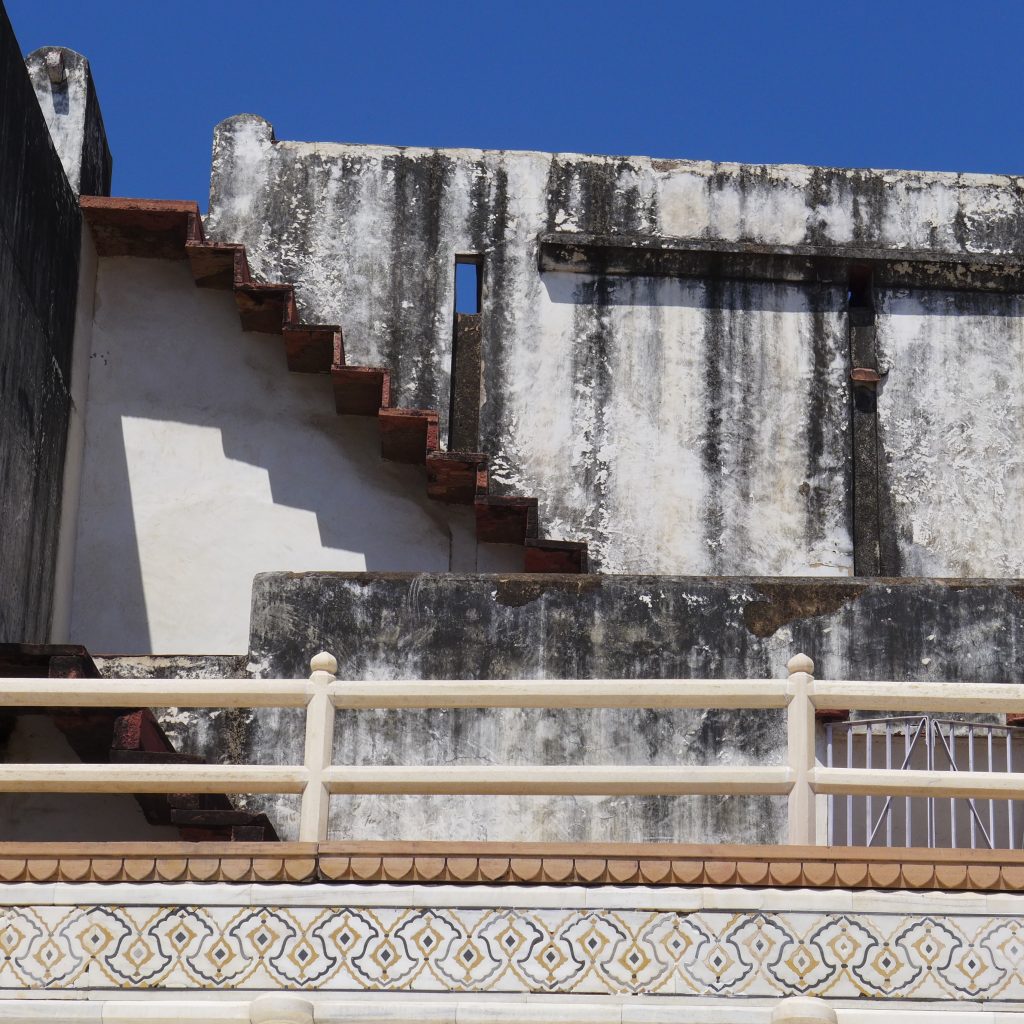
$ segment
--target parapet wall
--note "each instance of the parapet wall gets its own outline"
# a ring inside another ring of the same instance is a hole
[[[812,653],[820,679],[1024,682],[1024,601],[1020,587],[1010,582],[913,580],[883,581],[393,574],[281,573],[256,577],[249,672],[264,678],[304,678],[311,654],[324,648],[336,654],[341,679],[692,678],[778,678],[795,651]],[[481,710],[339,712],[334,753],[335,764],[470,764],[771,765],[785,760],[786,723],[777,711],[551,710],[539,711]],[[338,840],[397,839],[580,841],[785,842],[786,804],[778,798],[607,798],[334,797],[331,836]],[[243,762],[280,764],[301,762],[304,736],[301,715],[290,711],[173,712],[161,719],[178,748]],[[267,808],[282,835],[295,836],[297,803],[290,798],[274,798]],[[104,675],[146,675],[144,659],[103,662]],[[160,660],[150,670],[156,676],[208,670],[183,664],[176,669]]]

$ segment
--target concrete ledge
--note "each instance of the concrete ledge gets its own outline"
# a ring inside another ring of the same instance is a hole
[[[975,254],[869,247],[854,244],[818,245],[778,245],[697,238],[634,236],[609,236],[570,232],[559,232],[540,235],[539,269],[547,271],[640,276],[847,284],[853,271],[871,270],[875,286],[884,286],[1024,293],[1024,258],[1017,254]]]

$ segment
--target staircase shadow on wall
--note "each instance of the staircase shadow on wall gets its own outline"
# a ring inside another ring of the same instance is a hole
[[[335,415],[330,376],[288,373],[281,337],[242,332],[231,293],[196,289],[186,263],[116,257],[101,262],[90,378],[86,454],[76,567],[73,638],[102,650],[144,654],[166,643],[167,624],[154,629],[154,619],[167,620],[194,602],[220,604],[228,616],[244,612],[247,634],[251,581],[256,572],[288,570],[448,571],[452,545],[449,510],[426,499],[423,468],[394,465],[381,461],[377,419]],[[105,614],[94,603],[117,593],[117,607]],[[185,635],[174,650],[191,649]]]

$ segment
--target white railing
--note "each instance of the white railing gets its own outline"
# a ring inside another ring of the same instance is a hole
[[[284,766],[246,765],[0,764],[0,792],[301,794],[300,840],[326,840],[331,794],[649,795],[786,795],[789,802],[789,842],[800,845],[827,843],[827,795],[961,797],[1024,800],[1024,779],[1018,774],[821,767],[814,709],[925,712],[1024,712],[1024,685],[941,684],[814,681],[812,660],[801,653],[790,660],[786,680],[750,680],[338,681],[334,657],[321,653],[312,659],[309,680],[178,680],[0,679],[0,708],[139,707],[222,708],[306,708],[304,763]],[[411,709],[416,708],[619,708],[786,709],[788,760],[783,766],[652,766],[404,767],[342,766],[332,764],[335,709]]]

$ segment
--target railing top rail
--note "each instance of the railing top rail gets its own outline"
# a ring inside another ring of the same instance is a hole
[[[908,682],[835,681],[815,680],[808,687],[808,696],[816,707],[840,710],[885,711],[914,713],[937,712],[1024,713],[1024,685],[1010,683]]]
[[[793,681],[781,679],[551,679],[543,680],[331,680],[325,684],[334,707],[350,709],[413,708],[667,708],[766,709],[787,707],[793,696]],[[9,678],[0,680],[0,707],[288,707],[304,707],[320,684],[307,680],[283,679],[70,679]],[[935,712],[1024,712],[1024,685],[958,682],[895,682],[810,680],[806,691],[814,706],[835,709],[918,713]]]
[[[27,707],[218,707],[241,708],[272,707],[305,707],[312,691],[309,680],[274,679],[118,679],[0,678],[0,708]]]
[[[649,680],[481,680],[335,681],[327,684],[328,695],[336,708],[358,709],[405,708],[672,708],[765,709],[786,707],[792,695],[787,680]],[[0,707],[299,707],[306,706],[318,685],[308,680],[266,679],[63,679],[13,678],[0,680]]]
[[[786,707],[791,698],[791,686],[786,680],[663,680],[588,679],[583,680],[459,680],[334,682],[328,688],[335,707],[355,709],[406,708],[668,708],[764,709]]]

